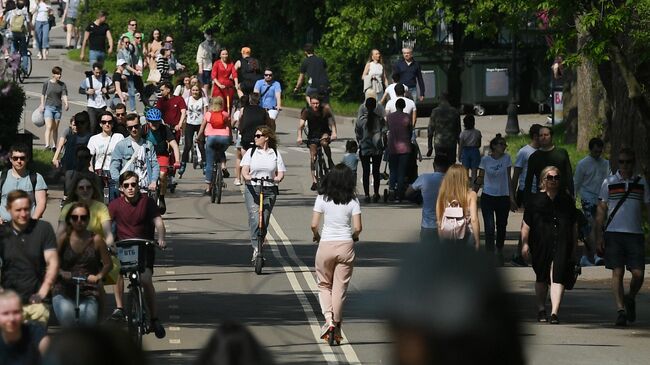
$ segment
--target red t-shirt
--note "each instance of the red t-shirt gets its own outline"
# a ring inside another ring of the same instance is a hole
[[[187,110],[187,106],[184,99],[180,96],[172,96],[168,99],[164,98],[160,98],[157,102],[156,107],[162,111],[163,117],[164,122],[168,125],[172,127],[176,126],[180,122],[181,114],[181,110]]]
[[[122,195],[110,202],[108,209],[111,217],[117,225],[117,240],[133,238],[140,238],[149,240],[153,240],[155,228],[153,222],[154,218],[159,217],[160,213],[155,201],[150,197],[141,194],[137,202],[133,204],[128,202]]]

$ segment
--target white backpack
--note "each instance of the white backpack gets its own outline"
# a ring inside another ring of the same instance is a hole
[[[468,228],[469,219],[465,217],[464,211],[457,200],[454,200],[448,203],[443,213],[443,216],[440,220],[438,234],[441,239],[456,240],[460,240],[464,239]]]

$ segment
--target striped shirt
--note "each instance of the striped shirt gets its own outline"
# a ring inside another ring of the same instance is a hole
[[[628,196],[617,212],[606,230],[608,232],[613,232],[643,234],[642,225],[642,208],[644,204],[650,204],[650,188],[644,178],[639,179],[635,182],[636,176],[629,179],[625,179],[618,173],[609,176],[605,179],[601,187],[599,201],[607,203],[608,209],[608,216],[610,215],[620,200],[625,194],[628,189],[630,191]]]

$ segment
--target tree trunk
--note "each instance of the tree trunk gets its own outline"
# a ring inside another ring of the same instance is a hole
[[[585,59],[577,68],[577,100],[578,114],[577,147],[579,151],[588,151],[588,141],[594,137],[602,137],[604,126],[607,122],[607,111],[609,107],[607,100],[607,94],[599,76],[598,70],[591,61]]]
[[[449,95],[449,103],[460,110],[461,105],[462,87],[462,80],[461,76],[464,65],[464,52],[463,48],[464,32],[464,26],[458,22],[452,22],[451,27],[454,42],[452,48],[452,53],[450,63],[447,74],[447,91]]]
[[[563,74],[563,117],[562,115],[563,123],[567,123],[567,132],[565,136],[565,143],[575,143],[578,135],[579,124],[578,117],[578,99],[579,91],[577,81],[577,74],[575,69],[565,68]]]

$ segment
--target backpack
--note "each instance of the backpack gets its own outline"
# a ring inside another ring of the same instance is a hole
[[[457,200],[454,200],[448,204],[443,213],[443,216],[440,221],[438,230],[438,234],[441,239],[454,240],[460,240],[464,239],[469,225],[468,219],[465,216],[464,211]]]
[[[242,69],[243,77],[247,79],[253,79],[257,80],[260,73],[260,69],[258,60],[252,57],[244,58],[242,64]]]
[[[22,10],[15,10],[11,18],[10,25],[9,27],[11,32],[18,33],[23,33],[26,31],[25,24],[25,16]]]
[[[227,114],[226,110],[221,112],[207,112],[205,116],[206,119],[214,129],[223,129],[227,127],[227,122],[229,118],[228,112]]]
[[[29,175],[30,181],[32,185],[32,194],[35,200],[35,194],[37,182],[37,173],[35,172],[31,172],[30,170]],[[8,175],[9,170],[3,170],[0,174],[0,194],[1,192]]]

